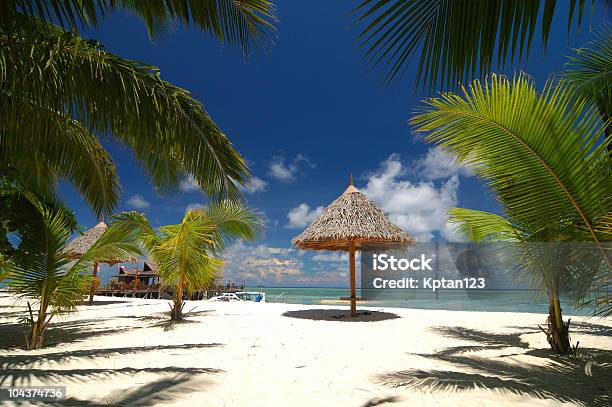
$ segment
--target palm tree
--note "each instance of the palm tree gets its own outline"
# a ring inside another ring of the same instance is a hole
[[[39,228],[35,237],[30,234],[19,237],[26,240],[20,244],[28,248],[28,254],[24,256],[13,256],[11,266],[7,269],[10,286],[18,296],[26,299],[29,313],[27,320],[30,326],[30,331],[26,337],[26,349],[38,349],[44,347],[44,335],[53,317],[74,310],[87,293],[91,284],[90,270],[93,264],[108,258],[129,258],[140,253],[139,247],[134,240],[135,228],[130,225],[120,224],[110,226],[96,243],[75,262],[65,250],[71,230],[62,210],[51,210],[40,203],[31,194],[25,193],[38,210],[38,219],[33,223]],[[33,300],[38,309],[34,311],[29,300]]]
[[[449,93],[428,100],[423,110],[410,120],[419,130],[429,132],[425,138],[450,152],[458,161],[473,167],[475,174],[485,179],[496,194],[506,217],[469,210],[453,211],[454,220],[465,225],[462,230],[475,239],[512,240],[520,242],[586,242],[594,245],[610,268],[606,245],[612,239],[610,198],[612,199],[612,174],[608,150],[610,139],[601,140],[602,128],[593,109],[583,109],[586,102],[574,104],[570,93],[565,86],[548,82],[542,93],[538,94],[533,83],[522,73],[511,80],[494,74],[486,83],[475,81],[460,95]],[[533,255],[544,267],[527,267],[525,271],[532,274],[532,284],[547,291],[550,301],[548,338],[553,350],[560,353],[569,353],[569,341],[559,302],[561,282],[568,270],[550,270],[554,263],[541,256]]]
[[[227,244],[236,239],[255,239],[256,230],[260,227],[256,214],[242,207],[239,203],[225,201],[218,204],[188,211],[180,224],[161,226],[157,232],[149,224],[144,215],[134,212],[124,213],[116,218],[119,223],[138,227],[140,240],[150,256],[156,264],[164,285],[173,289],[173,302],[171,306],[171,320],[178,321],[183,318],[184,294],[209,287],[215,277],[220,275],[223,265],[219,257]]]
[[[112,0],[60,1],[15,0],[0,3],[0,161],[8,163],[20,186],[35,191],[53,188],[58,178],[66,179],[77,188],[97,215],[110,213],[118,202],[119,184],[113,160],[99,142],[109,138],[131,149],[135,157],[147,170],[158,190],[167,190],[175,186],[184,174],[190,174],[211,197],[236,197],[240,195],[237,184],[245,184],[249,176],[246,163],[198,101],[191,97],[187,91],[162,80],[156,67],[119,57],[107,51],[96,41],[83,39],[77,32],[78,26],[89,27],[116,8],[128,9],[143,18],[151,34],[158,34],[166,24],[177,21],[187,24],[191,21],[227,44],[240,44],[245,53],[256,43],[268,43],[274,17],[274,5],[264,0],[152,1],[141,2]],[[60,22],[69,32],[44,20]]]
[[[546,45],[559,1],[555,0],[363,0],[353,11],[356,15],[357,22],[366,24],[358,38],[360,47],[364,49],[369,64],[373,66],[382,64],[386,72],[386,82],[390,81],[403,73],[417,52],[420,52],[417,74],[417,81],[432,90],[438,86],[455,89],[460,81],[467,81],[474,77],[481,77],[489,72],[495,63],[501,65],[527,56],[530,52],[539,18],[541,18],[541,42]],[[567,19],[568,30],[577,23],[579,28],[588,2],[571,0]],[[601,1],[607,7],[609,0]]]

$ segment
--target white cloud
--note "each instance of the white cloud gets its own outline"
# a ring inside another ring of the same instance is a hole
[[[277,160],[277,161],[270,163],[270,176],[282,181],[289,182],[294,181],[294,172],[287,167],[285,165],[284,161]]]
[[[137,194],[130,197],[127,201],[128,205],[129,205],[134,208],[141,209],[149,208],[151,206],[150,202],[149,202],[140,195]]]
[[[272,284],[276,285],[319,286],[348,286],[348,258],[346,253],[327,253],[303,251],[292,247],[272,247],[264,244],[260,244],[255,246],[239,241],[226,251],[224,256],[225,266],[223,277],[224,283],[229,280],[241,282],[245,279],[248,286]],[[359,257],[357,257],[357,279],[360,272]]]
[[[456,163],[454,158],[441,148],[431,147],[423,158],[416,161],[415,165],[418,175],[428,180],[435,180],[448,178],[455,175],[471,176],[471,170],[467,167]]]
[[[288,222],[285,227],[293,229],[297,229],[304,228],[310,224],[323,210],[323,206],[320,206],[312,210],[309,205],[304,202],[296,207],[292,208],[287,215]]]
[[[292,279],[302,274],[302,262],[292,257],[296,250],[292,248],[286,248],[272,247],[262,244],[255,246],[247,246],[241,240],[226,251],[225,258],[225,267],[223,279],[226,280],[230,279],[236,281],[246,280],[250,284],[256,284],[268,282],[272,280],[280,282],[287,278]]]
[[[253,176],[249,184],[246,186],[245,191],[251,193],[265,192],[267,189],[268,183],[264,180],[258,177]]]
[[[366,188],[361,191],[372,200],[388,215],[389,219],[420,241],[429,241],[433,239],[435,231],[446,240],[458,240],[454,233],[453,227],[449,224],[448,210],[458,204],[457,192],[460,182],[457,174],[453,174],[448,178],[437,183],[430,181],[424,181],[412,182],[408,180],[402,179],[406,172],[399,156],[394,154],[381,164],[381,168],[369,176]]]
[[[201,190],[200,184],[199,186],[195,179],[192,175],[189,175],[188,177],[181,181],[179,185],[179,189],[184,192],[188,192],[199,191]]]
[[[327,262],[338,262],[347,263],[348,261],[348,254],[346,253],[330,252],[332,253],[319,253],[312,256],[312,260],[316,261]]]
[[[316,166],[302,154],[297,154],[294,159],[287,163],[284,157],[278,156],[273,157],[269,167],[269,175],[278,180],[289,183],[293,182],[296,178],[298,171],[307,167],[312,169]]]

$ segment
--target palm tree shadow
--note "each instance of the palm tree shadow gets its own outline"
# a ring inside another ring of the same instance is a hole
[[[479,389],[508,392],[514,394],[590,406],[601,405],[612,405],[612,351],[583,348],[578,358],[556,357],[544,349],[530,349],[520,338],[520,334],[497,334],[458,327],[442,327],[433,329],[445,336],[477,342],[475,346],[463,346],[451,347],[434,354],[416,354],[422,357],[446,363],[457,369],[441,370],[410,369],[378,375],[375,380],[386,386],[412,388],[427,392],[450,393]],[[477,356],[476,352],[483,350],[517,348],[522,352],[493,357]],[[519,355],[528,355],[529,359],[518,362],[513,357]]]
[[[100,380],[107,379],[114,376],[133,376],[139,373],[168,374],[168,373],[183,374],[210,374],[223,372],[219,369],[209,368],[203,368],[167,366],[165,367],[133,368],[132,367],[114,368],[76,369],[8,369],[3,371],[3,375],[0,378],[0,385],[17,386],[26,386],[34,380],[44,383],[90,382],[93,380]]]
[[[13,369],[32,369],[38,364],[58,363],[56,364],[80,360],[78,361],[92,360],[96,358],[124,355],[129,355],[146,352],[183,350],[198,349],[203,349],[223,346],[223,344],[217,343],[196,343],[192,344],[170,345],[164,345],[137,347],[102,348],[90,349],[82,349],[69,351],[53,352],[49,352],[42,354],[34,354],[30,353],[24,354],[0,355],[0,367],[4,372]]]
[[[212,310],[194,310],[183,313],[183,318],[179,321],[174,321],[170,319],[170,312],[141,316],[120,316],[116,318],[123,318],[138,321],[144,323],[149,327],[160,327],[164,329],[164,331],[174,329],[175,326],[183,324],[198,323],[202,321],[191,319],[191,317],[206,316],[213,312]]]
[[[189,318],[208,315],[212,310],[195,310],[186,314],[184,319],[179,322],[171,321],[168,313],[139,316],[118,316],[111,318],[88,319],[64,322],[60,321],[52,322],[45,334],[45,348],[51,348],[59,344],[81,341],[91,337],[116,334],[136,329],[160,327],[166,331],[172,329],[178,324],[196,323],[201,321]],[[27,331],[27,325],[16,323],[0,324],[0,349],[11,350],[24,347],[24,336]],[[131,324],[117,325],[117,319],[122,319],[130,322]],[[7,316],[6,312],[0,316]]]
[[[143,328],[146,326],[124,325],[126,326],[108,325],[104,323],[110,319],[85,319],[85,320],[62,322],[56,322],[51,324],[45,334],[45,347],[50,348],[60,343],[69,343],[84,340],[91,337],[95,337],[110,334],[115,334],[135,329]],[[23,324],[14,323],[0,325],[0,349],[8,349],[23,348],[24,344],[24,336],[27,331],[27,326]]]
[[[181,398],[187,393],[191,393],[195,385],[200,391],[208,382],[199,378],[196,384],[191,373],[179,373],[169,378],[162,378],[130,390],[117,390],[102,399],[94,400],[90,400],[71,397],[60,401],[52,402],[38,402],[39,405],[52,406],[79,406],[106,407],[110,405],[119,406],[144,406],[166,404]],[[25,403],[15,403],[18,405],[31,405],[30,400]]]
[[[571,332],[595,336],[599,336],[612,337],[612,326],[610,326],[589,322],[585,322],[571,321]],[[531,326],[514,326],[513,328],[521,330],[523,332],[541,332],[539,329]]]

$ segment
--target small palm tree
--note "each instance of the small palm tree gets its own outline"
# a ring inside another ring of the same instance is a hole
[[[171,320],[178,321],[183,318],[184,296],[195,290],[207,288],[221,272],[224,263],[218,258],[228,243],[236,239],[254,239],[260,225],[255,213],[234,202],[225,201],[219,204],[188,211],[180,224],[161,226],[157,232],[150,225],[144,215],[134,212],[124,213],[117,218],[118,223],[139,227],[138,237],[152,259],[156,264],[164,286],[169,287],[173,290],[173,302],[171,306]]]
[[[26,299],[29,313],[27,320],[30,326],[30,331],[26,336],[26,349],[38,349],[44,347],[44,335],[53,317],[74,310],[87,293],[91,284],[90,270],[93,264],[101,260],[111,258],[127,258],[141,253],[139,247],[134,240],[135,229],[129,225],[119,224],[110,226],[96,243],[76,261],[72,259],[66,249],[71,230],[62,210],[49,210],[30,195],[29,199],[38,210],[39,218],[32,222],[32,226],[37,227],[38,233],[23,235],[21,246],[27,248],[27,255],[15,257],[10,267],[6,269],[10,280],[10,286],[18,296]],[[33,310],[33,306],[37,306],[37,310]]]
[[[611,218],[612,178],[610,156],[607,150],[611,140],[602,138],[603,129],[593,108],[582,111],[586,102],[573,104],[571,95],[565,86],[548,83],[542,94],[538,94],[532,81],[521,73],[511,80],[494,75],[484,85],[475,80],[462,95],[448,94],[427,101],[423,112],[412,118],[411,122],[421,131],[428,131],[426,138],[449,151],[458,161],[472,166],[476,174],[484,178],[496,194],[506,218],[484,212],[465,210],[454,210],[451,214],[456,222],[463,224],[462,231],[475,240],[512,240],[525,243],[548,242],[553,248],[548,255],[529,255],[524,272],[530,274],[533,285],[546,291],[550,300],[548,339],[553,350],[565,354],[569,352],[568,324],[563,322],[559,298],[563,283],[570,271],[551,259],[556,258],[554,246],[559,242],[577,242],[594,244],[609,270],[610,265],[606,245],[612,238],[609,222]]]

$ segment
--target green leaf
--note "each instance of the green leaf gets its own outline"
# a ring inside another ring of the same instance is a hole
[[[521,73],[510,80],[494,74],[485,84],[475,80],[461,96],[450,93],[428,100],[422,112],[411,119],[418,131],[428,131],[426,139],[446,149],[461,162],[474,168],[474,172],[485,179],[496,194],[510,223],[516,226],[528,225],[528,230],[539,231],[551,235],[550,228],[555,229],[554,235],[563,237],[567,240],[600,242],[611,239],[610,231],[600,220],[609,215],[612,192],[612,174],[609,154],[606,149],[611,140],[601,140],[602,130],[598,125],[597,115],[590,109],[583,112],[582,105],[574,104],[566,88],[548,83],[542,94],[538,94],[532,81]]]
[[[245,185],[250,176],[245,161],[236,151],[226,136],[213,121],[200,103],[191,97],[187,91],[162,80],[157,68],[118,57],[104,50],[96,42],[86,41],[77,35],[59,30],[20,31],[19,38],[10,37],[5,33],[0,33],[0,91],[6,101],[10,97],[11,104],[4,104],[0,110],[0,146],[16,148],[27,139],[33,147],[50,147],[45,132],[55,118],[47,118],[45,114],[70,117],[91,133],[114,141],[131,149],[135,157],[148,171],[155,185],[162,191],[169,191],[176,187],[183,174],[191,174],[206,194],[217,199],[242,197],[237,185]],[[74,156],[66,157],[63,167],[42,160],[40,169],[33,165],[31,174],[40,175],[55,169],[80,189],[96,212],[110,213],[116,203],[116,179],[110,175],[102,186],[96,183],[105,177],[94,176],[90,185],[78,180]],[[29,105],[38,111],[22,129],[21,112],[17,107]],[[52,145],[59,153],[74,135],[57,133],[57,141]],[[17,162],[27,154],[22,152],[10,158]],[[45,149],[33,153],[44,158]],[[112,165],[106,164],[106,172],[113,170]],[[86,137],[82,130],[78,137]]]
[[[359,47],[363,49],[368,63],[372,67],[381,66],[385,73],[385,79],[387,83],[402,75],[418,53],[417,82],[432,90],[438,87],[456,89],[460,83],[485,75],[496,65],[501,68],[507,63],[521,60],[529,55],[537,26],[540,26],[542,43],[546,46],[558,1],[554,0],[364,0],[353,10],[357,22],[365,26],[358,36]],[[583,18],[584,1],[579,1],[579,15],[576,23],[573,18],[573,11],[577,2],[573,0],[568,20],[568,31],[574,23],[580,25]]]
[[[19,17],[21,13],[51,22],[56,22],[64,28],[90,28],[97,25],[114,10],[124,10],[137,16],[144,22],[150,35],[156,38],[177,23],[187,26],[192,24],[204,32],[213,35],[222,43],[239,45],[246,56],[253,46],[266,47],[273,43],[274,24],[277,20],[275,7],[272,2],[265,0],[3,0],[0,4],[0,27],[10,27]]]

